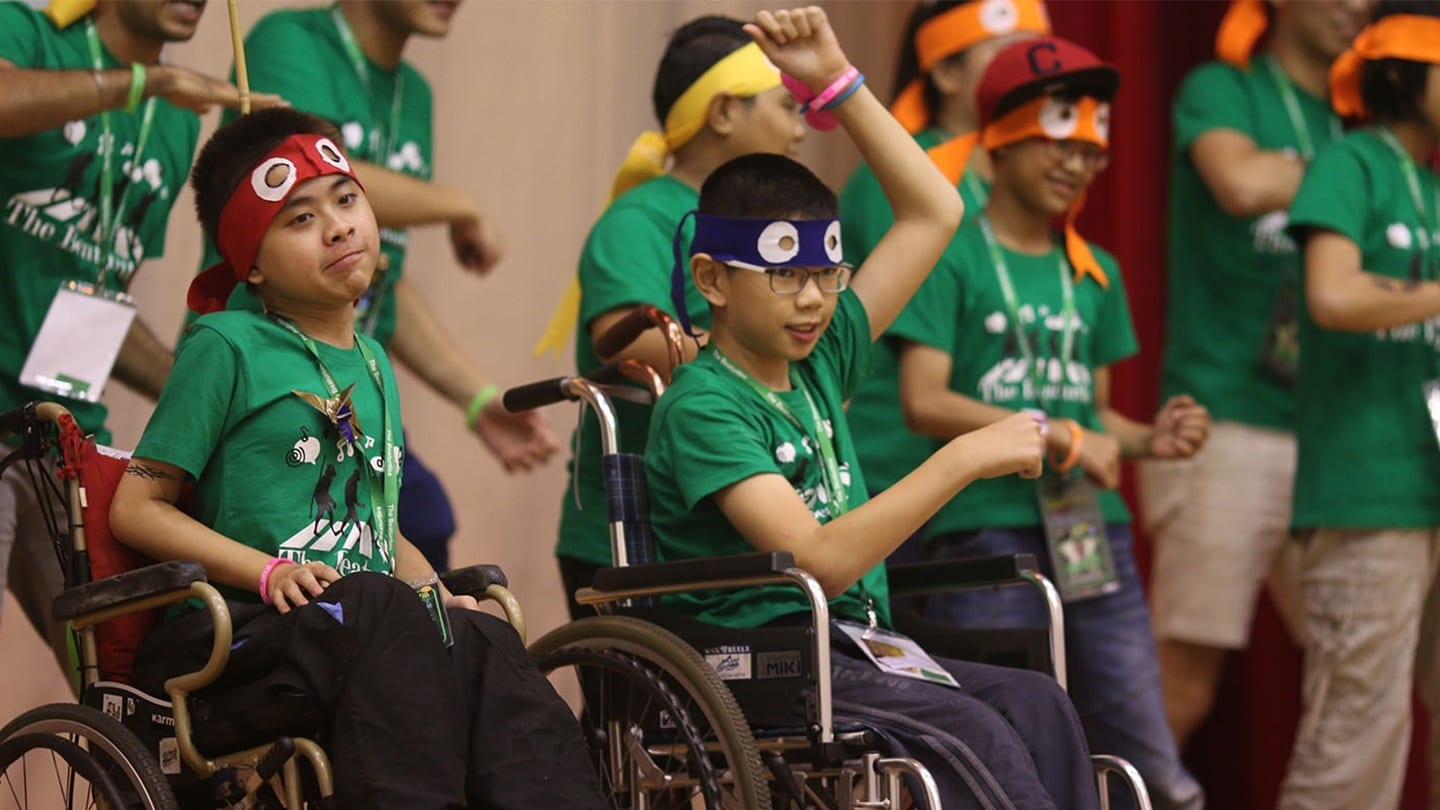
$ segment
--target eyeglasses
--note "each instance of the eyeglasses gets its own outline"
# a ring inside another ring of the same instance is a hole
[[[793,267],[774,267],[762,268],[726,263],[729,268],[746,270],[767,275],[770,287],[774,293],[782,295],[796,295],[802,291],[811,278],[815,279],[818,290],[823,293],[839,293],[847,288],[852,272],[851,268],[841,265],[811,268]]]
[[[1088,142],[1074,139],[1057,140],[1044,139],[1047,149],[1047,155],[1057,163],[1067,163],[1073,158],[1078,158],[1086,170],[1098,173],[1104,171],[1109,165],[1110,155],[1107,149]]]

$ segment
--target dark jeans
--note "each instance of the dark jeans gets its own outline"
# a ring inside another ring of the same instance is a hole
[[[449,571],[449,542],[456,530],[456,524],[450,500],[441,482],[431,469],[424,465],[409,445],[407,436],[404,469],[398,500],[398,524],[401,534],[419,549],[436,571]]]
[[[934,659],[961,683],[958,689],[881,672],[836,628],[832,637],[832,690],[835,718],[857,721],[886,735],[897,753],[920,760],[935,776],[946,809],[994,808],[1087,810],[1100,806],[1083,731],[1070,700],[1051,677],[1039,673],[941,658]]]
[[[1064,609],[1069,688],[1094,752],[1120,756],[1130,761],[1144,777],[1156,810],[1196,810],[1204,806],[1202,789],[1181,763],[1166,719],[1148,610],[1132,553],[1132,534],[1128,524],[1109,524],[1106,528],[1121,589],[1110,594],[1067,604]],[[1020,625],[1043,626],[1047,621],[1042,598],[1032,587],[1007,587],[927,596],[926,613],[930,619],[964,627],[999,628]],[[1038,529],[1000,529],[936,536],[929,550],[934,559],[1017,553],[1034,553],[1044,574],[1054,579],[1042,530]],[[1116,791],[1116,807],[1132,807],[1129,798]]]
[[[328,588],[322,599],[282,615],[268,607],[235,602],[236,625],[231,662],[222,681],[196,696],[220,722],[235,711],[245,711],[252,721],[275,705],[293,706],[290,734],[316,734],[330,755],[336,776],[336,806],[358,810],[452,810],[463,806],[488,808],[605,807],[581,732],[570,711],[529,658],[513,628],[488,614],[463,610],[448,611],[455,644],[447,651],[422,603],[405,584],[383,574],[361,573],[345,577]],[[136,662],[136,686],[160,694],[165,677],[198,668],[208,655],[211,622],[207,612],[196,612],[162,626],[146,641]]]

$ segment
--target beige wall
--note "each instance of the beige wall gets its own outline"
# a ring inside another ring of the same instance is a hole
[[[669,31],[701,12],[749,16],[769,3],[636,0],[483,0],[463,6],[446,41],[415,40],[406,55],[432,82],[436,100],[436,179],[461,187],[479,199],[504,233],[510,250],[501,266],[486,279],[466,275],[452,262],[443,229],[421,229],[412,241],[407,272],[460,343],[502,385],[566,373],[572,357],[531,359],[529,349],[574,269],[577,254],[621,156],[640,128],[654,126],[649,97],[653,72]],[[528,476],[507,477],[461,426],[462,416],[402,370],[405,420],[413,447],[439,473],[454,501],[461,530],[452,550],[455,563],[502,563],[530,619],[533,634],[562,622],[565,611],[552,554],[564,479],[563,458]],[[184,307],[184,289],[199,260],[200,246],[188,192],[175,205],[164,259],[149,262],[134,284],[144,317],[167,342],[177,333]],[[66,699],[57,671],[7,593],[0,633],[0,722],[42,701]],[[828,8],[844,46],[883,97],[888,91],[896,40],[908,2],[832,2]],[[214,0],[194,41],[170,49],[168,60],[215,75],[224,75],[231,61],[224,3]],[[857,158],[842,134],[812,134],[805,146],[806,161],[834,186],[841,184]],[[149,403],[116,386],[108,394],[117,446],[134,447],[149,414]],[[240,0],[242,24],[247,26],[280,3]],[[557,435],[569,437],[574,409],[556,407],[547,416]],[[219,114],[205,116],[205,135],[213,130]]]

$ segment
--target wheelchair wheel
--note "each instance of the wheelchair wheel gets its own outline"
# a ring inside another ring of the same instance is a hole
[[[95,759],[83,749],[63,737],[37,733],[19,735],[0,742],[0,808],[24,810],[31,808],[95,808],[124,807],[124,801],[113,781]]]
[[[123,725],[99,711],[75,704],[51,704],[25,712],[0,730],[0,745],[8,750],[11,742],[16,741],[15,749],[24,760],[31,760],[26,751],[41,749],[55,753],[46,755],[42,772],[50,783],[55,783],[62,759],[70,773],[61,775],[58,784],[63,786],[81,777],[94,787],[107,782],[113,792],[108,799],[98,787],[86,796],[66,789],[63,794],[72,804],[56,804],[52,799],[35,807],[100,808],[104,810],[179,810],[179,806],[155,756]],[[36,775],[20,769],[19,761],[6,764],[0,791],[0,810],[8,810],[21,784],[17,779],[34,779]],[[37,737],[49,737],[79,749],[86,759],[98,769],[103,779],[99,782],[84,772],[59,750],[70,751],[65,745],[22,746],[17,743]]]
[[[620,616],[598,616],[563,625],[530,645],[530,655],[545,674],[568,671],[577,676],[583,699],[581,718],[603,787],[616,808],[688,808],[698,798],[706,809],[771,807],[770,792],[752,734],[730,692],[708,664],[693,648],[667,630],[637,619]]]

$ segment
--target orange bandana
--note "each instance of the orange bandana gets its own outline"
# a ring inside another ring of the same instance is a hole
[[[1222,20],[1216,34],[1215,53],[1220,60],[1242,69],[1248,65],[1255,46],[1268,27],[1268,16],[1264,0],[1233,0]]]
[[[1332,105],[1337,113],[1344,118],[1366,119],[1370,115],[1364,106],[1360,90],[1361,73],[1365,62],[1391,58],[1440,65],[1440,18],[1428,16],[1400,14],[1386,17],[1362,30],[1349,49],[1340,55],[1330,67],[1330,92]]]
[[[1042,0],[975,0],[952,8],[923,23],[915,34],[915,46],[921,74],[928,73],[939,61],[989,39],[1017,32],[1050,34],[1050,24]],[[890,111],[912,135],[928,126],[932,114],[924,100],[924,79],[923,74],[908,84],[894,101]]]

